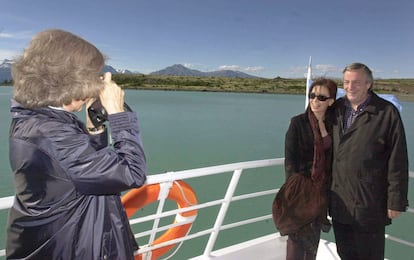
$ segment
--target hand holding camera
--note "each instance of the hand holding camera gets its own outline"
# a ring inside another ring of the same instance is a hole
[[[104,88],[102,92],[100,94],[100,100],[102,105],[105,109],[108,114],[112,114],[122,112],[124,112],[124,96],[125,94],[123,90],[113,81],[112,82],[111,76],[112,76],[110,72],[106,72],[103,76]]]
[[[111,78],[111,72],[106,72],[103,76],[104,88],[100,94],[99,99],[95,100],[88,108],[88,112],[89,118],[96,129],[103,125],[107,119],[107,115],[126,111],[132,111],[129,107],[124,101],[124,97],[125,93]]]

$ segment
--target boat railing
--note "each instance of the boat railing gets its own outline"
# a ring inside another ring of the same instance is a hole
[[[163,207],[165,198],[160,199],[156,213],[142,217],[134,217],[129,219],[132,226],[146,222],[153,221],[153,226],[148,230],[134,234],[136,239],[141,239],[144,237],[149,237],[147,245],[141,245],[136,254],[142,254],[143,259],[151,259],[151,251],[170,245],[178,245],[175,250],[178,250],[183,242],[191,239],[208,236],[208,239],[202,254],[203,258],[210,259],[210,255],[214,249],[218,237],[221,231],[272,219],[271,210],[271,205],[269,205],[269,213],[261,216],[245,219],[224,225],[224,220],[229,208],[230,204],[234,202],[264,196],[274,195],[278,192],[278,188],[261,191],[252,192],[239,195],[235,194],[241,175],[248,169],[252,169],[283,165],[284,158],[270,159],[243,162],[179,171],[169,172],[161,174],[149,175],[146,184],[163,184],[170,185],[179,180],[184,180],[219,174],[232,174],[223,197],[219,199],[208,201],[200,201],[196,205],[192,205],[188,207],[164,211]],[[180,225],[191,223],[194,220],[190,219],[159,227],[160,219],[174,216],[186,212],[208,208],[213,206],[220,207],[218,211],[213,224],[206,229],[194,231],[192,230],[185,236],[153,245],[154,239],[156,234]],[[0,198],[0,210],[8,210],[12,205],[14,196]],[[397,237],[386,234],[386,238],[414,249],[414,243]],[[414,214],[414,208],[408,208],[407,213]],[[0,252],[0,257],[6,256],[3,248]],[[410,178],[414,178],[414,172],[409,172]],[[174,255],[174,251],[170,256]]]

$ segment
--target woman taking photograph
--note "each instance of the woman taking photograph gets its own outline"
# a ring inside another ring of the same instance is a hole
[[[110,72],[100,76],[105,60],[103,54],[94,46],[85,40],[71,33],[60,30],[48,30],[36,34],[23,54],[15,62],[12,69],[14,84],[14,90],[11,111],[12,119],[9,138],[10,142],[9,148],[11,168],[14,176],[15,199],[9,213],[6,252],[8,259],[133,259],[138,246],[132,232],[120,198],[120,192],[142,186],[146,179],[146,162],[137,117],[134,112],[124,110],[124,91],[112,81]],[[106,111],[113,146],[108,143],[108,130],[105,125],[94,126],[91,118],[87,117],[86,124],[79,119],[74,112],[80,111],[99,98]]]

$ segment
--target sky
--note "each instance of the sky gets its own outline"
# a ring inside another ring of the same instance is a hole
[[[414,0],[350,0],[346,1],[334,0],[272,0],[117,0],[75,0],[67,1],[45,0],[0,0],[0,64],[3,59],[12,59],[21,53],[36,33],[48,29],[57,28],[69,31],[92,43],[108,57],[107,64],[117,69],[125,69],[146,74],[177,64],[205,72],[228,69],[241,71],[256,76],[268,78],[283,77],[291,78],[304,77],[311,56],[313,76],[340,77],[345,66],[353,62],[362,62],[372,69],[375,78],[414,78]]]

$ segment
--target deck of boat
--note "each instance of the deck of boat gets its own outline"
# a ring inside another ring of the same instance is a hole
[[[286,244],[287,236],[282,236],[278,233],[275,233],[235,245],[212,252],[209,256],[201,256],[190,259],[193,260],[206,260],[208,259],[223,260],[258,259],[263,260],[286,260]],[[336,248],[335,243],[329,242],[325,240],[321,240],[318,249],[317,260],[338,260],[340,259],[336,252]]]
[[[198,250],[184,259],[203,260],[211,259],[228,260],[250,259],[259,260],[273,260],[286,258],[286,236],[281,236],[276,232],[269,234],[267,228],[265,234],[256,236],[239,243],[220,249],[214,250],[217,246],[217,239],[222,231],[259,223],[264,223],[274,229],[270,207],[272,199],[278,191],[277,185],[270,189],[255,186],[257,190],[240,193],[235,192],[242,176],[254,174],[259,178],[258,168],[264,168],[268,170],[262,173],[272,175],[279,167],[283,167],[284,159],[279,158],[235,163],[152,175],[147,178],[146,185],[160,185],[158,204],[153,214],[142,216],[135,216],[129,219],[131,226],[139,225],[146,222],[152,223],[148,230],[138,229],[142,232],[134,234],[136,238],[148,238],[148,244],[142,243],[140,248],[136,253],[149,258],[152,251],[170,245],[177,245],[175,251],[165,259],[178,259],[175,253],[185,241],[205,237],[209,237],[202,253]],[[180,181],[189,179],[200,180],[204,177],[215,175],[231,175],[231,178],[227,178],[227,190],[218,197],[200,199],[197,204],[182,208],[177,206],[171,210],[163,207],[172,186]],[[207,226],[193,229],[185,236],[175,236],[164,242],[154,242],[156,235],[170,229],[190,223],[199,223],[195,216],[183,217],[183,213],[197,210],[200,214],[204,209],[218,208],[215,215],[209,217],[214,220]],[[230,222],[225,221],[231,203],[261,198],[267,200],[262,203],[268,207],[254,216],[243,216]],[[335,260],[340,259],[336,252],[336,245],[332,242],[321,239],[318,250],[317,260]],[[386,238],[410,250],[414,249],[414,242],[396,234],[392,235],[386,233]],[[14,196],[0,198],[0,210],[8,210],[13,204]],[[161,218],[176,216],[174,223],[165,225],[159,221]],[[5,256],[5,250],[0,248],[0,260]],[[407,214],[414,214],[414,208],[407,208]],[[414,172],[410,171],[409,176],[414,180]],[[389,258],[394,259],[394,255]]]

